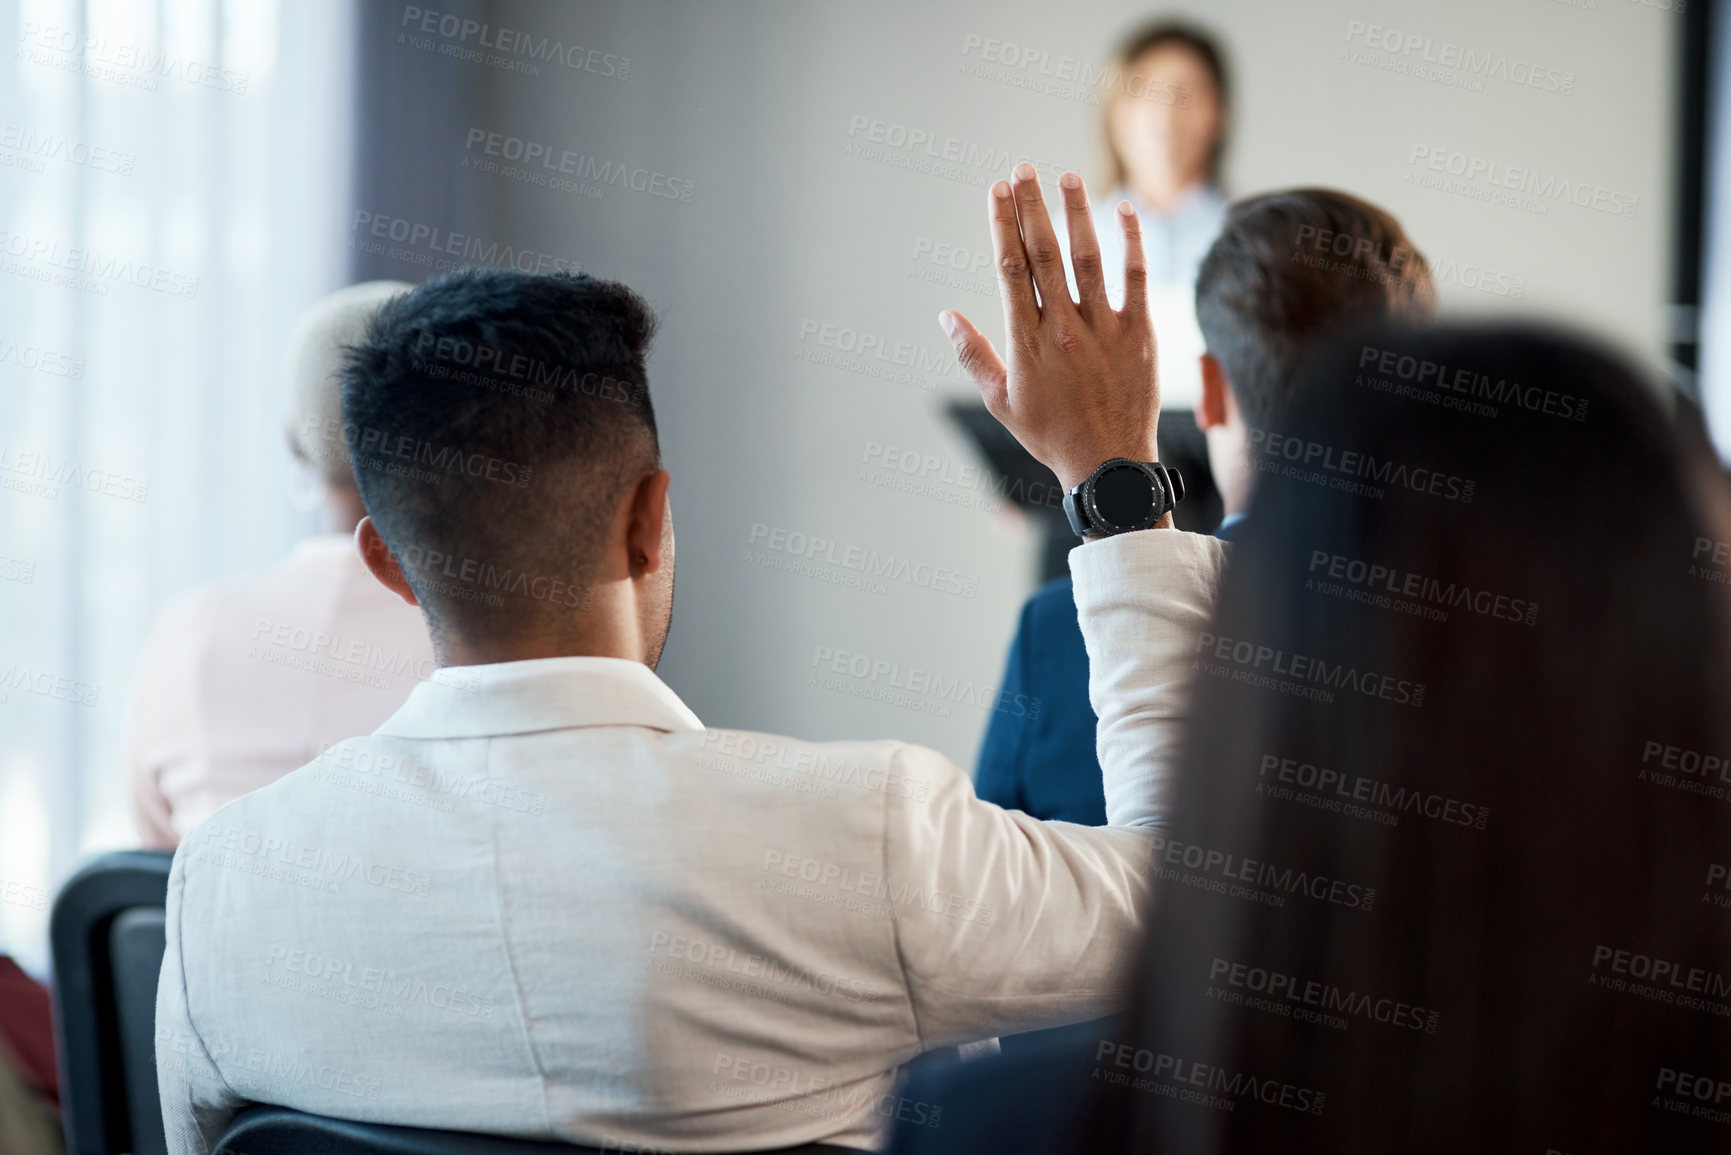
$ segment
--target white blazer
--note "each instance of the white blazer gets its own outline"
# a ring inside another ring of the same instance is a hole
[[[1071,554],[1077,601],[1091,660],[1110,825],[1099,829],[1039,820],[977,800],[966,773],[932,750],[896,741],[818,743],[706,728],[647,667],[616,659],[562,658],[463,668],[422,683],[386,724],[220,810],[181,843],[171,874],[156,1029],[160,1087],[170,1153],[205,1155],[239,1108],[257,1101],[351,1119],[697,1152],[773,1148],[818,1140],[870,1149],[898,1116],[937,1125],[937,1108],[896,1098],[895,1067],[926,1049],[1100,1016],[1116,1008],[1137,946],[1151,847],[1180,724],[1173,692],[1185,683],[1196,632],[1205,624],[1223,551],[1213,537],[1154,530],[1081,546]]]

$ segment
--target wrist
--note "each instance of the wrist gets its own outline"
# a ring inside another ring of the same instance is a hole
[[[1101,450],[1086,456],[1076,455],[1052,467],[1062,486],[1064,492],[1068,492],[1084,482],[1104,463],[1115,458],[1124,458],[1145,463],[1154,463],[1158,461],[1157,450],[1149,445],[1130,451]]]
[[[1151,530],[1158,529],[1176,529],[1172,512],[1167,512],[1147,528]],[[1122,536],[1099,533],[1089,533],[1082,535],[1081,540],[1083,544],[1091,544],[1095,542],[1107,540],[1110,536]]]

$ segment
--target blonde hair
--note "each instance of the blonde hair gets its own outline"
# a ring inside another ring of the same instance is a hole
[[[338,374],[345,350],[360,340],[371,317],[386,301],[415,287],[407,282],[381,280],[355,284],[320,298],[302,314],[291,334],[287,359],[289,380],[288,435],[293,446],[315,468],[326,483],[353,484],[352,467],[342,430],[341,386]]]

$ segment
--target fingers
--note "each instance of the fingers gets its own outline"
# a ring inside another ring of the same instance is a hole
[[[989,190],[989,213],[1001,295],[1004,307],[1007,331],[1013,336],[1019,333],[1031,334],[1038,322],[1038,309],[1035,301],[1030,267],[1018,225],[1016,208],[1009,183],[998,180]]]
[[[1147,271],[1139,219],[1129,200],[1118,203],[1115,214],[1123,231],[1125,246],[1125,296],[1122,314],[1125,318],[1141,321],[1148,320]]]
[[[1108,308],[1100,250],[1090,214],[1085,186],[1080,176],[1067,171],[1059,180],[1070,242],[1070,255],[1079,297],[1085,314]]]
[[[978,387],[989,412],[1000,419],[1007,406],[1007,372],[1004,364],[989,340],[967,318],[951,310],[939,313],[939,321],[952,341],[962,368]]]
[[[1034,167],[1024,160],[1012,172],[1012,183],[1023,245],[1044,307],[1063,309],[1071,304],[1063,263],[1063,256],[1041,193]]]

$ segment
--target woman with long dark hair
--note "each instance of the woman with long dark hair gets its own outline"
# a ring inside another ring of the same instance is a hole
[[[1145,951],[1125,1027],[1015,1072],[994,1089],[990,1067],[952,1075],[929,1096],[957,1104],[922,1150],[971,1151],[993,1122],[1022,1127],[1017,1150],[1174,1153],[1731,1152],[1731,611],[1726,584],[1731,505],[1709,455],[1672,428],[1651,391],[1623,361],[1572,336],[1526,328],[1446,328],[1348,340],[1308,369],[1288,410],[1253,438],[1261,478],[1209,630],[1197,643],[1184,770],[1160,853]],[[1010,1109],[971,1110],[973,1087]]]

